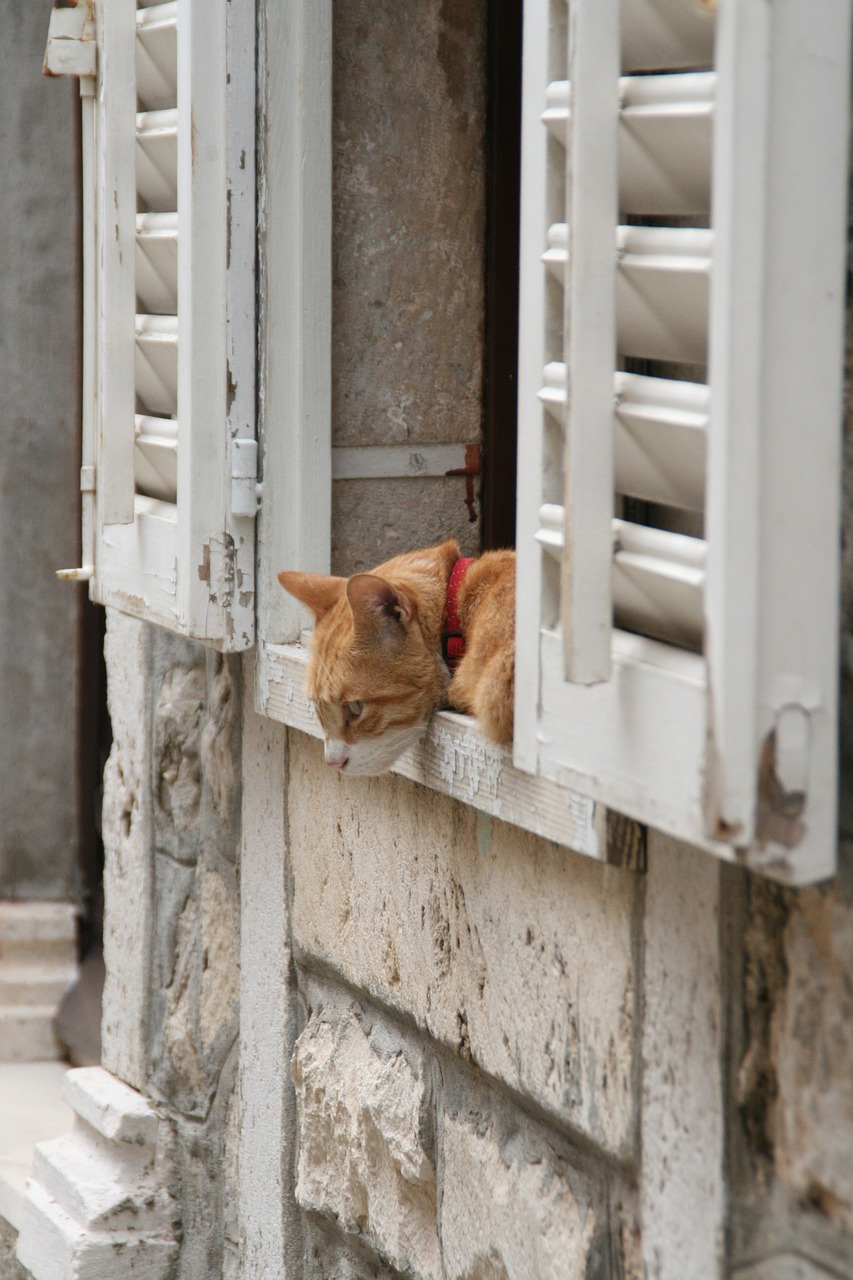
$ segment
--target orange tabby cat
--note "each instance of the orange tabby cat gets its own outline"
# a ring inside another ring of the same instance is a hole
[[[433,711],[444,703],[477,717],[485,734],[500,744],[511,742],[513,709],[515,557],[512,551],[489,552],[470,564],[457,590],[456,609],[465,649],[452,676],[442,655],[442,639],[448,628],[448,584],[461,553],[455,539],[438,546],[398,556],[369,573],[360,573],[348,578],[285,571],[278,575],[281,585],[313,611],[315,618],[306,686],[324,731],[326,763],[351,774],[370,775],[385,772],[402,752],[421,737]]]

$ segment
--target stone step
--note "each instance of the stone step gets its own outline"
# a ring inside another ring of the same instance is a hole
[[[48,960],[73,963],[76,957],[76,909],[70,903],[0,902],[0,967],[10,963]]]
[[[54,1011],[65,992],[74,980],[77,970],[74,964],[17,963],[0,965],[0,1007],[24,1006],[29,1007],[35,1005],[50,1006]]]
[[[160,1150],[160,1119],[144,1097],[100,1068],[82,1068],[66,1073],[62,1093],[77,1117],[71,1132],[38,1145],[22,1209],[17,1251],[19,1260],[42,1280],[163,1280],[172,1273],[179,1246],[175,1238],[176,1208],[168,1190],[169,1174]]]
[[[0,1006],[0,1062],[35,1062],[55,1060],[61,1056],[61,1048],[53,1029],[53,1021],[56,1011],[56,1004],[42,1005],[30,1005]]]
[[[33,1178],[79,1225],[91,1230],[158,1232],[160,1227],[169,1227],[161,1206],[148,1181],[153,1168],[154,1152],[141,1146],[120,1149],[92,1131],[90,1126],[78,1120],[72,1132],[40,1144],[35,1150]],[[142,1194],[136,1193],[139,1187],[146,1188]]]
[[[39,1184],[31,1182],[24,1205],[22,1228],[18,1239],[17,1256],[21,1264],[47,1280],[64,1280],[72,1276],[79,1280],[117,1280],[126,1276],[138,1280],[163,1280],[170,1273],[178,1251],[177,1243],[172,1239],[158,1238],[130,1232],[92,1232],[74,1220]]]

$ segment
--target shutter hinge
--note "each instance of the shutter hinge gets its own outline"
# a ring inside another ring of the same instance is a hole
[[[255,518],[260,504],[262,487],[258,480],[258,459],[257,442],[252,439],[236,439],[231,442],[231,515],[240,518]]]
[[[54,8],[51,13],[43,69],[44,74],[50,76],[75,75],[82,78],[95,76],[97,68],[97,49],[93,0],[78,0],[74,8]]]

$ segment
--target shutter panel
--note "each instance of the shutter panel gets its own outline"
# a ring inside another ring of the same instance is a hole
[[[516,741],[515,761],[680,837],[793,881],[816,880],[834,869],[838,494],[850,0],[831,0],[807,16],[794,0],[768,6],[721,0],[718,13],[665,0],[527,0],[524,57]]]
[[[254,6],[243,0],[171,0],[167,3],[103,0],[97,5],[98,77],[95,102],[84,122],[87,326],[85,448],[90,462],[83,479],[96,484],[84,531],[84,558],[91,560],[94,599],[225,649],[242,649],[253,642],[254,618],[254,307]]]

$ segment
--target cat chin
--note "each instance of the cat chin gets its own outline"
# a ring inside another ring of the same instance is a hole
[[[363,740],[351,745],[348,749],[346,764],[342,767],[334,759],[334,748],[337,744],[327,744],[326,758],[328,763],[350,776],[375,776],[387,773],[401,754],[421,738],[426,730],[428,721],[402,729],[394,729],[376,738]]]

